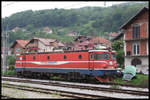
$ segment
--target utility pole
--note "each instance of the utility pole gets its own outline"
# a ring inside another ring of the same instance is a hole
[[[6,72],[8,67],[8,42],[9,36],[7,31],[8,29],[8,23],[6,23],[6,32],[3,33],[2,31],[2,50],[3,54],[1,54],[2,56],[1,55],[2,59],[1,58],[2,61],[1,69],[3,69],[0,71],[5,72]],[[11,5],[15,3],[13,2],[11,3],[10,3],[6,5],[3,6],[3,8]]]
[[[106,1],[104,1],[104,7],[106,7]]]
[[[2,35],[3,48],[3,52],[2,65],[2,71],[5,72],[7,71],[8,63],[8,34],[7,30],[8,28],[8,23],[6,26],[6,33],[5,31]]]

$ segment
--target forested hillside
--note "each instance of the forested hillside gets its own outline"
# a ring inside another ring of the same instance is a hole
[[[138,12],[138,10],[139,10],[145,6],[148,6],[148,3],[125,3],[127,4],[122,4],[116,5],[109,7],[85,7],[77,9],[68,9],[70,10],[62,9],[54,9],[44,10],[34,11],[30,10],[17,13],[10,16],[2,19],[2,30],[5,31],[6,29],[6,21],[8,24],[8,30],[11,30],[17,26],[18,27],[23,28],[27,30],[26,32],[19,31],[15,33],[16,32],[9,32],[9,42],[11,43],[17,39],[29,39],[34,36],[49,37],[60,39],[62,41],[70,41],[73,39],[71,38],[65,37],[65,34],[71,31],[74,31],[82,35],[97,36],[105,36],[105,35],[110,33],[111,32],[118,32],[121,25],[123,24]],[[54,34],[49,35],[44,33],[40,32],[41,28],[46,27],[46,26],[50,27],[53,31]]]

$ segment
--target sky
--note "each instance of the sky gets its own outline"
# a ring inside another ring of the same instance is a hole
[[[21,1],[13,1],[15,2],[11,1],[12,2],[8,1],[2,1],[2,18],[7,17],[8,17],[13,14],[19,12],[29,10],[33,10],[33,11],[37,10],[50,9],[59,8],[57,9],[61,8],[68,9],[74,8],[78,8],[87,6],[98,7],[104,7],[104,1],[69,1],[71,2],[67,1],[40,1],[41,2],[37,1],[39,2],[33,1],[35,2],[31,1],[33,2],[25,1],[27,2],[23,1],[25,2]],[[121,2],[122,1],[116,2],[118,1],[107,1],[105,7],[111,6],[115,4],[125,3],[125,1]]]

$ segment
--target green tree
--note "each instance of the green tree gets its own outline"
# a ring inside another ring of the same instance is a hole
[[[8,64],[11,65],[15,65],[16,58],[14,57],[16,56],[8,56]]]
[[[124,52],[123,47],[124,45],[122,40],[117,40],[119,41],[114,41],[112,44],[112,49],[116,51],[116,57],[118,64],[119,62],[120,67],[123,67],[124,65]]]

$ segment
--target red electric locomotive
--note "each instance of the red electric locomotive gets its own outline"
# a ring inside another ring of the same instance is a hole
[[[57,52],[53,52],[35,53],[26,53],[19,55],[16,56],[16,69],[17,75],[23,74],[27,74],[33,76],[32,74],[35,73],[48,75],[48,77],[55,74],[65,75],[70,77],[74,76],[72,77],[79,79],[83,78],[87,78],[90,76],[94,77],[101,82],[106,82],[112,80],[112,76],[116,73],[117,73],[116,66],[117,68],[116,56],[115,58],[115,53],[114,51],[104,50],[87,50],[83,51],[71,51]]]

